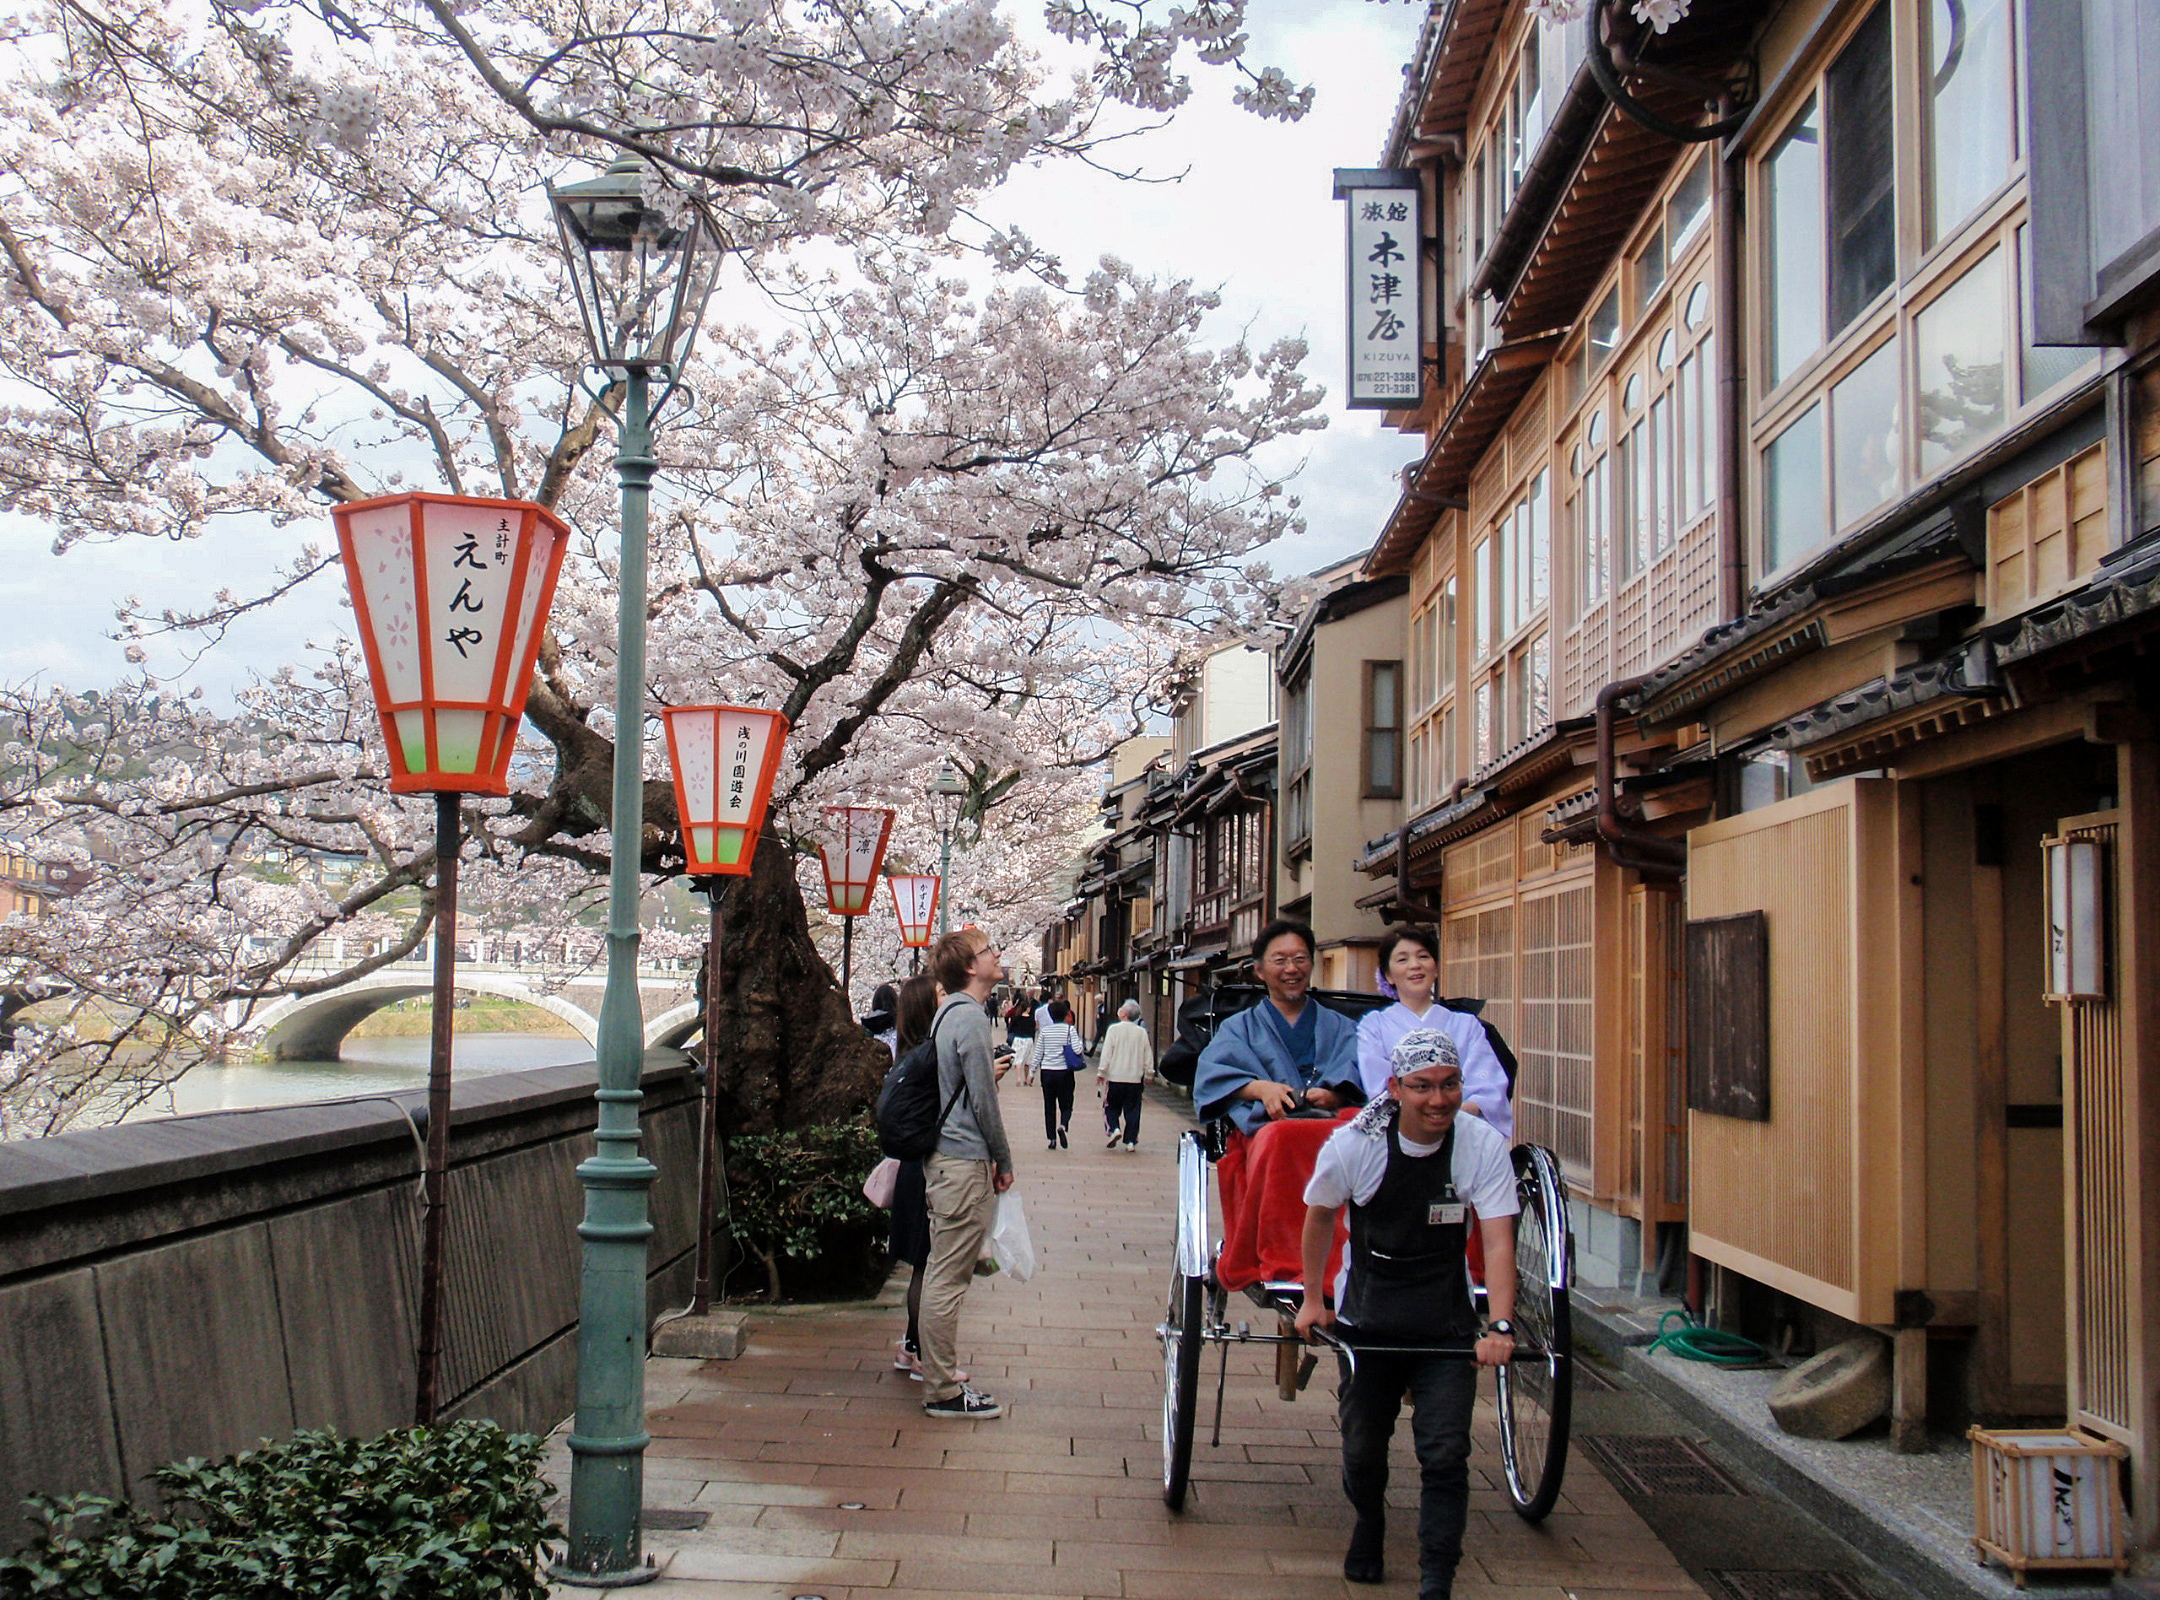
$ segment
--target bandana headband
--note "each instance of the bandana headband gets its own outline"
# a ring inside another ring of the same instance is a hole
[[[1431,1029],[1417,1029],[1405,1034],[1392,1049],[1389,1062],[1390,1081],[1433,1067],[1460,1067],[1459,1051],[1453,1039],[1445,1033]],[[1393,1094],[1374,1096],[1351,1123],[1359,1132],[1371,1137],[1384,1137],[1400,1108]]]

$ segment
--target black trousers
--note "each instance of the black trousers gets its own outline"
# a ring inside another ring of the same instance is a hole
[[[1143,1098],[1144,1084],[1137,1082],[1108,1082],[1106,1086],[1104,1109],[1105,1138],[1116,1135],[1122,1120],[1124,1144],[1136,1145]]]
[[[1358,1356],[1354,1379],[1345,1361],[1338,1401],[1343,1453],[1343,1488],[1361,1524],[1377,1535],[1385,1520],[1389,1444],[1406,1389],[1411,1399],[1413,1440],[1422,1478],[1419,1520],[1420,1600],[1451,1600],[1453,1577],[1460,1560],[1468,1510],[1470,1434],[1479,1367],[1466,1359],[1372,1353]]]
[[[1074,1102],[1074,1082],[1076,1074],[1070,1070],[1044,1070],[1038,1076],[1043,1098],[1046,1133],[1047,1140],[1055,1142],[1062,1131],[1069,1126]]]

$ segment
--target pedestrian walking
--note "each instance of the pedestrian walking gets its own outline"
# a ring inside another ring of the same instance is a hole
[[[1103,1033],[1096,1070],[1097,1092],[1103,1097],[1106,1149],[1119,1145],[1122,1124],[1122,1141],[1127,1151],[1137,1150],[1144,1083],[1153,1070],[1154,1057],[1150,1040],[1139,1020],[1141,1008],[1137,1001],[1129,998],[1119,1006],[1118,1019]]]
[[[941,1420],[988,1420],[1003,1416],[1003,1408],[994,1398],[969,1387],[956,1365],[959,1313],[987,1241],[998,1195],[1012,1186],[1013,1166],[996,1096],[997,1073],[983,1000],[1000,979],[1000,957],[983,930],[965,927],[941,937],[932,948],[930,966],[945,995],[931,1023],[936,1042],[940,1105],[952,1108],[943,1121],[935,1151],[924,1163],[930,1241],[918,1325],[925,1415]]]
[[[1357,1357],[1342,1360],[1338,1393],[1344,1489],[1357,1517],[1342,1571],[1353,1583],[1381,1583],[1390,1440],[1406,1389],[1412,1405],[1412,1436],[1422,1478],[1419,1520],[1420,1600],[1450,1600],[1468,1514],[1470,1431],[1480,1367],[1504,1365],[1513,1355],[1514,1217],[1519,1210],[1507,1139],[1482,1118],[1460,1116],[1464,1091],[1459,1051],[1449,1033],[1415,1029],[1397,1041],[1390,1056],[1391,1092],[1375,1098],[1324,1144],[1304,1196],[1307,1208],[1301,1239],[1305,1292],[1295,1327],[1307,1340],[1331,1324]],[[1491,1320],[1478,1329],[1464,1254],[1473,1209],[1483,1248]],[[1323,1283],[1338,1216],[1350,1208],[1350,1244],[1330,1308]],[[1460,1345],[1475,1338],[1475,1359],[1405,1352],[1400,1346]]]
[[[873,994],[871,1009],[859,1019],[866,1032],[879,1043],[885,1044],[897,1060],[899,1049],[896,1032],[898,990],[890,981],[878,985]]]
[[[1070,1007],[1063,999],[1049,1003],[1050,1021],[1035,1036],[1032,1060],[1043,1098],[1047,1148],[1054,1151],[1068,1147],[1068,1132],[1074,1101],[1076,1068],[1085,1057],[1080,1037],[1070,1021]]]
[[[1026,1057],[1036,1031],[1034,1009],[1028,997],[1016,991],[1011,997],[1005,1016],[1007,1040],[1018,1056]]]

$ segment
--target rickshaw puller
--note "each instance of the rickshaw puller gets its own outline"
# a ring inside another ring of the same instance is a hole
[[[1398,1041],[1390,1057],[1391,1094],[1377,1098],[1327,1140],[1304,1195],[1307,1211],[1301,1240],[1306,1290],[1296,1324],[1301,1337],[1329,1325],[1358,1354],[1354,1368],[1344,1359],[1339,1394],[1344,1489],[1357,1517],[1343,1572],[1354,1583],[1382,1582],[1388,1444],[1407,1388],[1411,1397],[1413,1439],[1423,1478],[1419,1522],[1421,1600],[1449,1600],[1467,1520],[1470,1434],[1479,1367],[1504,1365],[1513,1353],[1515,1179],[1506,1139],[1478,1117],[1458,1117],[1464,1095],[1459,1057],[1454,1040],[1434,1030],[1415,1030]],[[1476,1210],[1492,1320],[1479,1331],[1465,1261],[1468,1209]],[[1330,1309],[1323,1282],[1337,1214],[1350,1206],[1350,1246]],[[1462,1346],[1475,1338],[1476,1361],[1367,1346]]]

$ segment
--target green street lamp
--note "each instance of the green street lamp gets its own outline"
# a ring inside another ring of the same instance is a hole
[[[600,398],[618,418],[621,530],[607,975],[599,1023],[596,1152],[576,1169],[585,1194],[577,1389],[567,1553],[554,1574],[563,1581],[593,1587],[626,1586],[656,1578],[641,1551],[644,1412],[648,1191],[657,1170],[639,1149],[643,1022],[637,984],[643,781],[648,495],[655,468],[652,417],[675,391],[718,271],[720,244],[695,211],[672,213],[648,193],[650,170],[642,160],[624,156],[598,178],[549,189],[550,199],[596,365],[608,380]]]
[[[925,791],[930,801],[933,819],[939,834],[941,850],[940,883],[949,885],[952,841],[968,786],[955,763],[948,757],[942,763]],[[938,934],[942,936],[949,931],[949,894],[941,893],[938,898]]]

